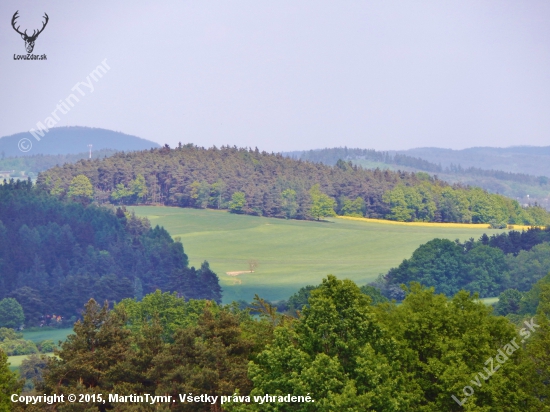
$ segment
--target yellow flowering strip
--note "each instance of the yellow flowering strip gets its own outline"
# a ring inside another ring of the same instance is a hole
[[[388,220],[368,218],[357,217],[343,216],[337,216],[338,219],[345,219],[349,220],[362,221],[368,223],[374,223],[396,225],[412,226],[421,227],[430,227],[453,228],[467,228],[488,229],[491,227],[486,223],[479,224],[469,223],[449,223],[427,222],[404,222]],[[526,230],[531,226],[519,225],[509,225],[512,229],[517,230]]]

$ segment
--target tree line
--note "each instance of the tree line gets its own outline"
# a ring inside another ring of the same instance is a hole
[[[482,297],[494,297],[509,289],[513,289],[519,292],[527,292],[550,271],[550,229],[531,228],[526,231],[512,231],[491,236],[484,235],[478,240],[471,239],[465,242],[442,239],[434,239],[418,247],[413,253],[410,259],[406,259],[397,267],[391,269],[372,284],[380,290],[387,298],[400,300],[405,296],[400,284],[408,285],[412,282],[418,282],[426,286],[434,287],[436,292],[451,296],[462,290],[478,293]]]
[[[82,305],[92,297],[102,301],[117,301],[129,297],[139,298],[158,289],[176,292],[188,298],[202,298],[221,302],[221,290],[216,274],[210,270],[208,263],[204,262],[200,268],[189,267],[188,258],[181,243],[173,240],[166,230],[158,226],[152,228],[147,219],[139,218],[122,207],[110,209],[57,198],[39,189],[29,181],[6,181],[0,188],[0,298],[13,298],[22,306],[26,325],[57,325],[60,317],[70,324],[75,320]]]
[[[118,411],[152,411],[161,408],[176,411],[324,411],[356,410],[377,412],[491,410],[507,412],[545,410],[549,407],[550,284],[541,285],[536,315],[521,319],[518,326],[501,316],[497,316],[474,295],[462,290],[450,298],[414,283],[406,291],[406,297],[400,305],[389,302],[374,304],[353,282],[329,276],[309,292],[307,303],[297,318],[279,314],[274,307],[257,297],[254,302],[256,317],[234,305],[221,306],[211,301],[186,301],[172,294],[156,292],[140,301],[124,300],[111,309],[92,300],[87,303],[81,320],[75,324],[74,332],[52,358],[35,358],[35,371],[25,365],[36,394],[79,395],[117,394],[123,396],[164,395],[178,401],[154,406],[130,401],[118,403],[104,395],[105,402],[94,400],[80,404],[57,404],[55,410]],[[10,404],[7,394],[21,389],[0,358],[0,370],[6,390],[0,394],[0,403],[24,411],[42,411],[52,407],[40,402],[34,405]],[[180,402],[179,394],[189,396],[214,395],[217,401]],[[287,395],[309,397],[315,402],[296,402],[279,400]]]
[[[81,197],[101,203],[108,202],[121,205],[138,204],[160,204],[185,207],[227,209],[235,213],[294,219],[318,219],[336,214],[408,221],[491,223],[497,227],[510,224],[544,225],[550,223],[550,214],[539,206],[523,208],[516,201],[475,188],[449,184],[423,173],[415,173],[368,170],[341,160],[333,166],[292,159],[279,154],[271,154],[250,149],[227,147],[204,149],[190,144],[130,153],[120,153],[105,159],[86,160],[53,168],[39,175],[37,182],[39,187],[61,198]]]

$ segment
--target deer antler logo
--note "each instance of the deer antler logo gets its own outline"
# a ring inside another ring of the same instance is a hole
[[[43,26],[39,31],[34,30],[31,36],[27,35],[27,29],[23,32],[19,31],[19,26],[15,27],[16,21],[18,17],[18,11],[12,16],[12,26],[17,33],[19,33],[25,42],[25,46],[28,53],[32,53],[34,48],[35,42],[40,33],[44,30],[49,20],[48,14],[44,13],[45,22],[43,22]]]

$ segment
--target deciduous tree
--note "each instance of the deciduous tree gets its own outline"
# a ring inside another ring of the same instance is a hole
[[[18,328],[24,324],[25,318],[22,306],[13,298],[5,298],[0,301],[0,327],[11,328]]]
[[[71,182],[69,188],[68,193],[68,197],[73,200],[78,201],[84,204],[88,204],[93,198],[94,191],[91,183],[88,177],[81,174],[74,177]]]
[[[313,185],[309,192],[312,202],[311,208],[309,212],[314,219],[319,220],[325,217],[336,216],[334,209],[336,205],[336,201],[329,196],[321,192],[318,184],[315,185]]]
[[[242,213],[244,212],[244,208],[246,205],[246,201],[245,194],[242,192],[237,192],[233,193],[231,202],[229,204],[229,208],[230,212],[235,213]]]

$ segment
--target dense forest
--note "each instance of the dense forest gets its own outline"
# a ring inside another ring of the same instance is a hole
[[[0,394],[0,404],[24,411],[56,410],[61,411],[147,411],[160,410],[183,411],[362,411],[383,412],[424,411],[428,412],[478,410],[506,412],[547,410],[549,406],[550,283],[539,283],[535,313],[517,318],[518,326],[505,317],[493,315],[491,309],[463,290],[450,298],[416,284],[406,290],[406,297],[400,305],[386,302],[375,304],[353,282],[329,276],[322,283],[308,291],[307,303],[296,317],[282,314],[258,297],[254,303],[256,317],[234,305],[220,306],[210,301],[186,301],[172,294],[158,292],[144,297],[141,302],[127,298],[110,310],[92,300],[87,303],[81,319],[55,357],[47,358],[36,356],[23,363],[26,395],[60,395],[77,394],[83,398],[81,403],[66,402],[49,405],[37,398],[37,404],[11,403],[7,394],[19,392],[22,384],[11,376],[4,359],[0,359],[0,375],[3,379],[5,391]],[[150,396],[159,396],[153,405]]]
[[[400,284],[410,285],[412,281],[428,286],[434,287],[436,292],[451,296],[462,290],[478,293],[482,297],[496,296],[508,289],[513,289],[523,293],[530,290],[534,284],[550,272],[550,229],[532,228],[521,232],[515,231],[489,236],[485,234],[478,240],[471,239],[463,243],[444,239],[434,239],[418,247],[413,253],[410,259],[405,259],[398,267],[390,269],[388,273],[373,283],[387,298],[400,300],[405,296]]]
[[[172,149],[168,147],[139,152],[121,153],[105,159],[92,159],[53,168],[39,175],[37,182],[39,187],[61,198],[70,197],[75,190],[100,203],[109,202],[122,205],[147,203],[186,207],[228,209],[232,212],[273,217],[303,219],[318,219],[333,215],[362,216],[407,221],[461,222],[488,223],[496,227],[504,227],[508,224],[543,225],[550,224],[550,214],[538,206],[522,208],[517,201],[481,190],[460,185],[450,185],[425,173],[397,172],[365,169],[341,160],[334,166],[288,158],[282,155],[232,147],[205,149],[189,144]]]
[[[37,188],[29,181],[5,182],[0,188],[0,298],[14,299],[22,306],[24,313],[24,322],[27,326],[55,324],[62,318],[71,326],[83,304],[92,297],[102,302],[106,300],[111,302],[130,297],[139,298],[158,289],[177,292],[186,298],[203,298],[221,302],[221,291],[216,274],[211,271],[206,261],[198,270],[188,266],[188,259],[180,242],[174,241],[165,229],[160,227],[151,228],[150,223],[127,212],[124,208],[110,209],[68,200],[61,200]]]

